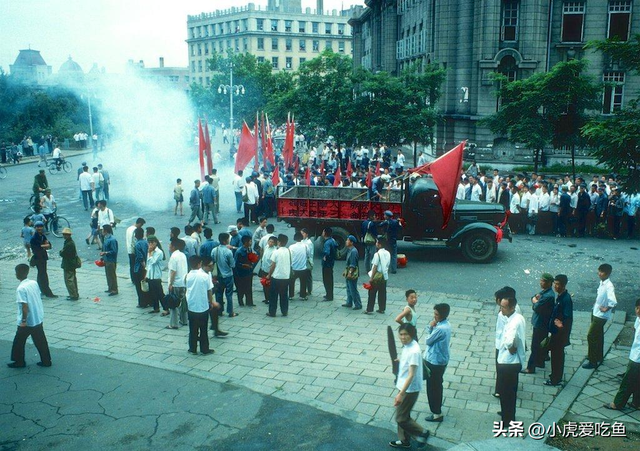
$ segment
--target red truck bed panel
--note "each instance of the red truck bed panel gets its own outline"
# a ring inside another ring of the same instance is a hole
[[[400,203],[378,202],[343,200],[330,200],[287,198],[280,197],[277,203],[278,217],[283,218],[312,218],[342,220],[363,220],[367,219],[368,211],[372,209],[376,212],[376,217],[381,220],[384,215],[384,211],[389,210],[397,217],[402,217],[402,206]]]

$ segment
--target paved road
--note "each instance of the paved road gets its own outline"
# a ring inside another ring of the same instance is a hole
[[[0,451],[51,450],[106,450],[161,449],[188,450],[208,449],[241,451],[270,450],[384,450],[393,435],[390,431],[365,425],[300,404],[281,400],[230,384],[222,384],[175,372],[122,362],[105,357],[81,354],[57,349],[54,353],[54,366],[43,369],[32,364],[37,355],[35,348],[29,344],[27,351],[30,364],[26,369],[16,370],[1,366],[0,374]],[[0,340],[0,355],[9,356],[10,342]]]
[[[409,265],[390,280],[390,286],[416,289],[422,292],[449,292],[454,303],[456,294],[489,299],[497,288],[506,285],[515,286],[521,300],[526,300],[538,290],[538,276],[544,271],[567,274],[576,309],[587,311],[591,308],[598,283],[596,271],[598,265],[607,262],[614,266],[613,279],[621,308],[632,315],[634,302],[638,297],[636,280],[640,270],[640,245],[639,241],[586,239],[517,235],[512,243],[501,242],[497,258],[491,264],[481,265],[466,263],[458,251],[428,249],[409,244],[400,244],[400,251],[408,255]],[[110,171],[113,180],[110,207],[123,222],[116,232],[116,238],[124,245],[124,231],[138,215],[144,217],[149,225],[156,227],[158,235],[164,240],[168,239],[170,226],[185,226],[187,218],[173,216],[172,195],[170,186],[166,193],[166,208],[139,206],[142,198],[153,197],[155,201],[142,204],[156,205],[162,201],[155,191],[160,184],[154,182],[154,169],[148,168],[133,180],[124,180],[116,171]],[[10,168],[8,178],[0,181],[0,216],[4,219],[0,224],[0,258],[20,252],[19,232],[28,204],[33,177],[38,169],[34,163]],[[89,218],[78,199],[75,170],[85,157],[72,157],[74,169],[70,174],[48,175],[49,182],[60,206],[60,213],[70,219],[82,258],[91,261],[97,258],[97,250],[89,248],[82,242],[89,230]],[[230,167],[221,166],[221,224],[213,229],[216,234],[226,230],[227,225],[234,224],[237,217],[231,185],[232,176]],[[182,177],[187,190],[191,189],[190,175],[177,172],[175,177]],[[291,234],[291,230],[283,223],[276,223],[277,232]],[[315,266],[314,280],[321,280],[320,264]],[[126,265],[124,251],[121,251],[120,265]],[[105,155],[105,168],[109,169],[108,158],[115,158]]]

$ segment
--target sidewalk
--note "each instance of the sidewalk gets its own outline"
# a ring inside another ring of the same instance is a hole
[[[324,293],[319,282],[314,285],[314,296],[307,302],[295,300],[291,303],[288,317],[266,318],[258,279],[254,277],[254,292],[258,308],[236,308],[240,315],[235,318],[222,317],[221,327],[231,333],[226,339],[211,339],[215,354],[206,358],[187,354],[187,328],[167,330],[168,319],[136,308],[135,288],[121,272],[119,280],[120,296],[102,298],[106,285],[104,273],[88,261],[78,272],[81,302],[65,301],[66,293],[58,260],[51,260],[49,272],[52,288],[60,299],[45,299],[45,327],[55,363],[56,348],[88,354],[99,354],[115,359],[184,373],[220,382],[230,382],[264,394],[302,403],[362,423],[395,430],[393,401],[394,389],[387,346],[386,328],[404,305],[404,288],[389,288],[387,314],[367,315],[341,307],[345,284],[336,284],[336,300],[330,303],[318,302]],[[450,319],[453,331],[450,363],[445,374],[444,422],[431,424],[422,421],[429,412],[426,395],[422,393],[414,411],[420,423],[427,426],[434,434],[433,445],[444,448],[456,443],[493,438],[493,422],[501,420],[496,413],[500,408],[499,401],[492,396],[495,382],[494,351],[495,302],[436,293],[419,293],[419,332],[430,321],[433,304],[447,301],[452,307]],[[561,389],[542,385],[549,374],[547,370],[529,376],[521,375],[516,417],[526,426],[539,419]],[[15,313],[13,268],[16,262],[0,261],[0,295],[5,301],[0,306],[3,322],[0,339],[12,341],[15,330]],[[567,351],[565,379],[569,380],[583,360],[586,350],[586,333],[589,323],[590,312],[576,312],[571,346]],[[523,311],[529,312],[528,305],[523,303]]]

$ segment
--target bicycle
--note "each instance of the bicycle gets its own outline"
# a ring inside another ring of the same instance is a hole
[[[4,166],[0,165],[0,179],[5,179],[7,176],[7,170]]]
[[[67,173],[71,172],[72,167],[71,163],[65,160],[62,160],[58,163],[54,162],[56,161],[52,161],[48,164],[48,168],[51,175],[52,174],[58,173],[62,170]]]
[[[46,215],[48,216],[47,221],[45,225],[45,229],[47,232],[51,232],[54,236],[58,238],[62,237],[62,230],[65,228],[70,228],[70,223],[66,218],[57,215],[57,209],[54,209],[51,215]]]

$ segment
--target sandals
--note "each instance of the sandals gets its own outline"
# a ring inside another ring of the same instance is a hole
[[[169,312],[167,311],[163,311],[161,314],[161,316],[168,316],[169,314]]]
[[[179,327],[166,326],[166,329],[179,329]]]
[[[612,403],[606,403],[608,404],[603,404],[603,407],[609,410],[621,410],[621,409],[617,407]]]
[[[235,312],[234,313],[227,315],[230,317],[237,317],[239,314]]]

